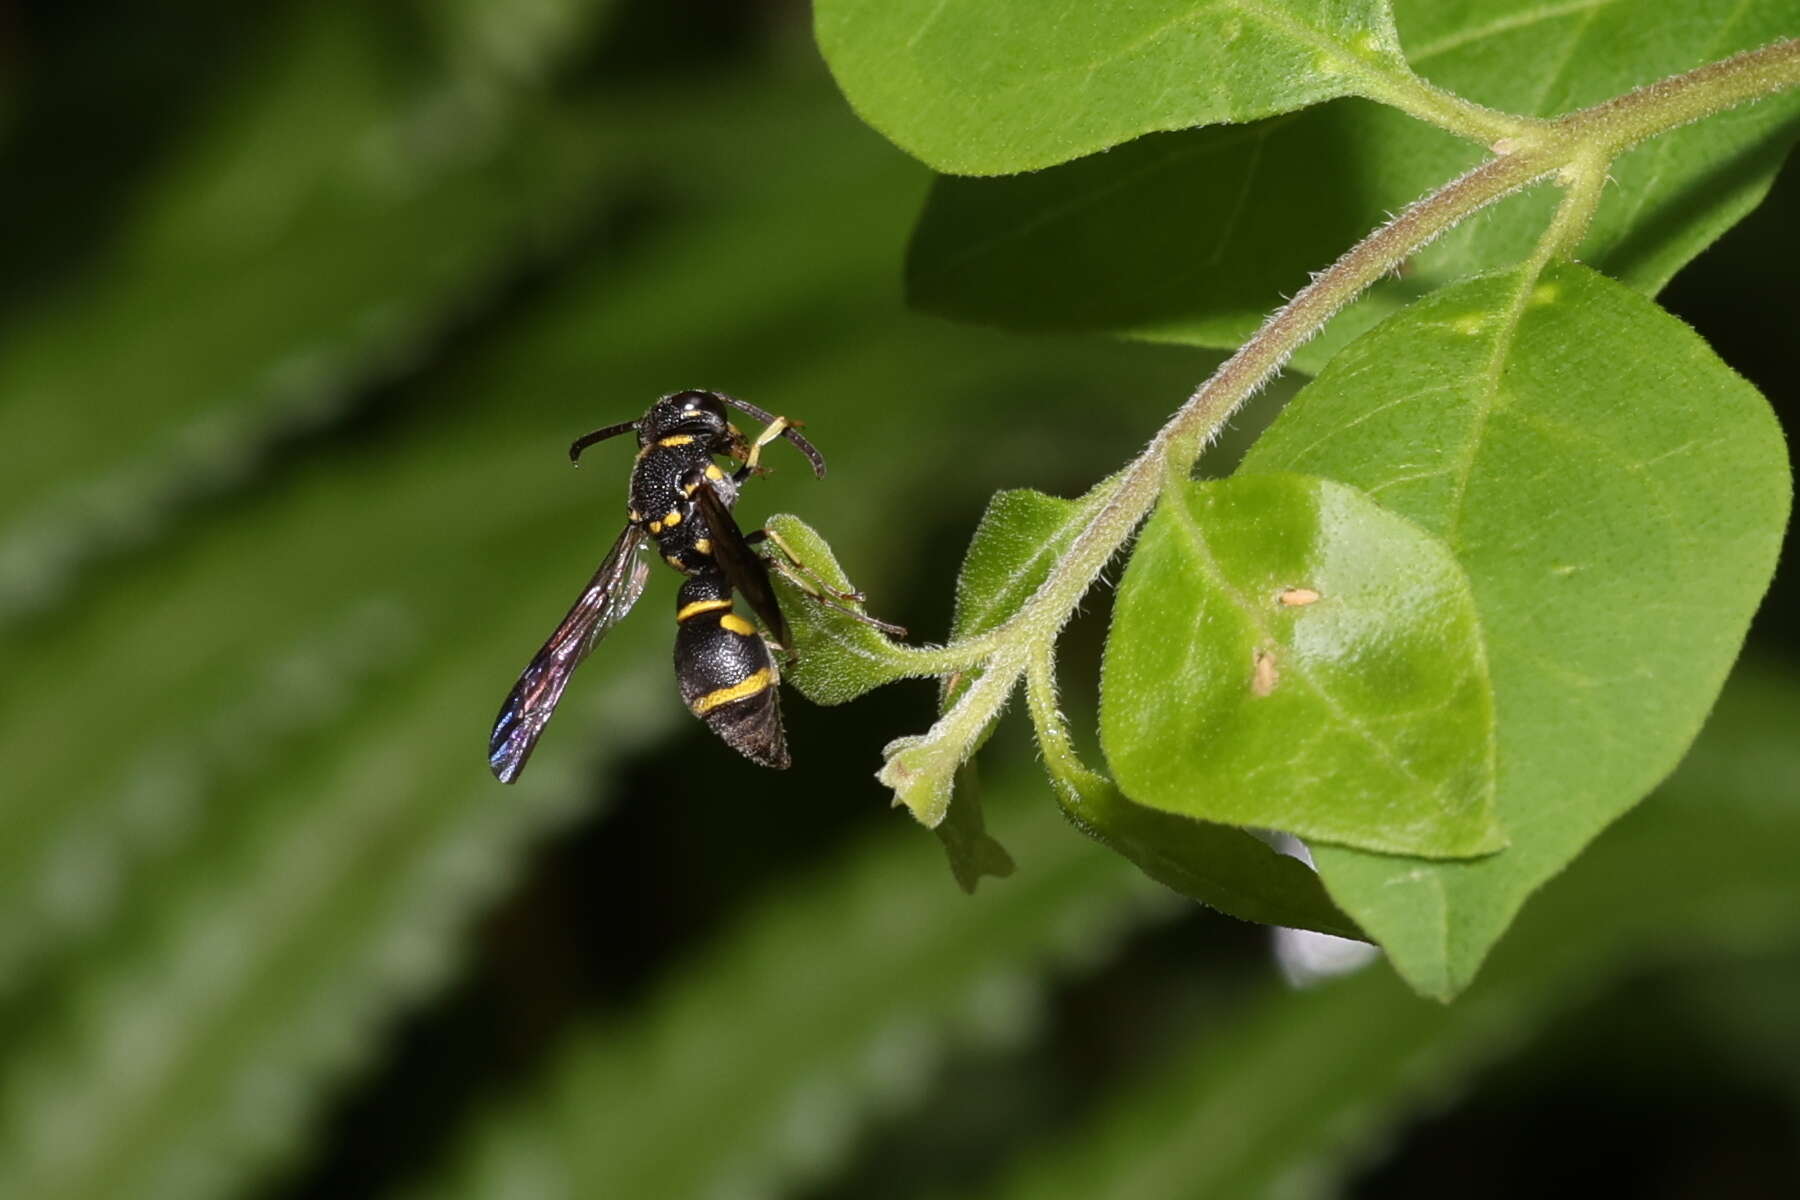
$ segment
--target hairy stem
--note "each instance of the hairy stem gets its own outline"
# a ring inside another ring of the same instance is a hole
[[[1533,267],[1539,271],[1554,257],[1574,257],[1597,209],[1607,180],[1607,159],[1596,154],[1583,163],[1572,164],[1560,174],[1566,193],[1552,221],[1541,238],[1533,258]]]
[[[1609,159],[1643,140],[1747,102],[1761,99],[1800,85],[1800,38],[1790,38],[1757,50],[1749,51],[1643,87],[1559,120],[1551,128],[1569,141],[1580,143]]]
[[[1555,173],[1566,190],[1563,202],[1531,258],[1539,268],[1578,245],[1601,198],[1608,168],[1617,154],[1642,140],[1727,108],[1800,85],[1800,39],[1791,39],[1656,83],[1550,122],[1505,117],[1493,128],[1505,130],[1492,158],[1418,201],[1344,254],[1270,317],[1173,415],[1139,456],[1114,479],[1111,493],[1028,601],[1007,621],[977,638],[924,652],[952,670],[979,669],[982,679],[923,737],[901,739],[889,748],[889,764],[880,775],[930,825],[948,804],[949,774],[968,752],[1034,659],[1048,649],[1089,587],[1150,511],[1168,480],[1182,477],[1239,407],[1339,310],[1442,233],[1514,191]]]
[[[1491,159],[1404,210],[1401,215],[1357,244],[1273,315],[1172,417],[1127,471],[1118,490],[1074,544],[1033,598],[998,632],[1001,642],[1010,634],[1040,632],[1047,623],[1059,628],[1085,588],[1146,514],[1159,492],[1165,459],[1191,463],[1237,409],[1342,307],[1440,234],[1486,206],[1555,170],[1571,169],[1584,200],[1594,202],[1613,154],[1650,136],[1730,106],[1800,85],[1800,39],[1793,39],[1668,79],[1557,121],[1550,127],[1559,134]]]
[[[1520,136],[1545,123],[1533,118],[1522,117],[1481,106],[1409,74],[1399,79],[1385,77],[1365,85],[1361,92],[1364,97],[1400,110],[1422,121],[1471,140],[1488,144],[1506,138]]]

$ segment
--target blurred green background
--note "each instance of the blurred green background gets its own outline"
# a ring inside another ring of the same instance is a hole
[[[617,533],[629,452],[610,445],[569,470],[567,441],[679,387],[719,387],[805,421],[832,466],[822,484],[779,447],[742,513],[798,512],[825,533],[877,612],[931,638],[947,629],[956,564],[989,494],[1006,486],[1074,494],[1124,460],[1212,365],[1191,351],[999,335],[907,314],[898,300],[901,254],[929,177],[850,115],[811,48],[804,4],[737,0],[440,0],[102,3],[0,6],[0,222],[0,752],[0,1197],[1261,1195],[1784,1195],[1800,1162],[1800,698],[1791,553],[1721,710],[1683,772],[1534,902],[1473,991],[1449,1009],[1410,998],[1383,967],[1297,991],[1276,967],[1269,933],[1185,906],[1062,824],[1021,731],[1005,728],[982,760],[991,822],[1020,871],[965,898],[931,837],[894,812],[872,776],[884,742],[930,723],[933,689],[901,685],[832,711],[786,699],[795,768],[781,776],[749,767],[681,711],[669,669],[671,572],[582,672],[520,786],[500,788],[482,760],[496,705]],[[1800,180],[1791,169],[1763,210],[1680,277],[1665,300],[1795,419],[1795,229]],[[1090,729],[1104,595],[1068,635],[1063,674],[1078,729]]]

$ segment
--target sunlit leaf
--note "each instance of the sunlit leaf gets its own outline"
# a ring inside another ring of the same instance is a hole
[[[1155,0],[1149,3],[1087,3],[1080,0],[823,0],[815,6],[817,39],[840,85],[859,115],[937,170],[966,174],[994,174],[1041,168],[1154,131],[1249,120],[1358,91],[1369,80],[1406,76],[1385,0]]]
[[[956,603],[952,626],[953,638],[962,639],[994,630],[1016,614],[1045,581],[1051,569],[1106,500],[1117,480],[1110,477],[1073,501],[1026,489],[1007,489],[993,494],[972,537],[957,578]],[[947,679],[939,707],[947,709],[964,693],[980,672],[970,670]]]
[[[1099,505],[1103,504],[1115,481],[1108,478],[1077,500],[1066,500],[1027,489],[999,491],[991,498],[965,553],[958,576],[952,628],[953,638],[962,639],[994,630],[1011,618],[1043,583],[1049,571]],[[945,819],[937,827],[956,877],[967,890],[984,874],[1004,875],[1011,867],[1006,851],[983,833],[976,770],[972,761],[960,767]],[[939,712],[948,711],[981,673],[972,669],[945,678],[940,689]],[[996,722],[990,722],[976,742],[977,748],[991,736]]]
[[[1131,860],[1153,878],[1187,897],[1240,918],[1354,935],[1355,926],[1329,901],[1313,871],[1242,830],[1132,804],[1107,778],[1079,761],[1061,712],[1042,713],[1035,699],[1031,710],[1041,753],[1059,804],[1077,828]],[[998,492],[981,521],[958,579],[957,630],[975,634],[994,627],[1013,612],[1041,585],[1051,564],[1105,501],[1112,479],[1078,500],[1065,500],[1028,490]],[[963,786],[960,780],[951,818],[963,807]]]
[[[1049,571],[1109,497],[1117,478],[1105,479],[1083,496],[1071,501],[1022,488],[995,493],[972,537],[957,582],[954,636],[961,639],[990,631],[1012,616],[1041,587]]]
[[[1124,792],[1137,803],[1202,820],[1289,832],[1311,840],[1437,856],[1483,855],[1505,844],[1493,811],[1493,712],[1486,657],[1468,581],[1442,542],[1347,486],[1298,476],[1245,475],[1167,489],[1136,546],[1119,591],[1102,677],[1101,732],[1107,758]]]
[[[939,179],[914,234],[908,265],[909,297],[921,307],[960,319],[1026,329],[1103,331],[1206,346],[1234,347],[1309,277],[1407,203],[1481,160],[1483,149],[1378,104],[1347,100],[1243,127],[1159,134],[1077,162],[1006,180]],[[1428,78],[1462,95],[1509,112],[1550,117],[1796,31],[1789,0],[1647,0],[1641,3],[1544,5],[1528,0],[1448,5],[1429,0],[1397,0],[1396,17],[1409,58]],[[1761,102],[1658,137],[1612,164],[1603,201],[1582,245],[1580,259],[1649,295],[1761,200],[1794,138],[1800,96]],[[1547,222],[1556,189],[1544,188],[1505,202],[1432,244],[1300,352],[1299,364],[1313,371],[1350,338],[1436,285],[1518,261]]]
[[[1447,541],[1470,578],[1487,642],[1497,713],[1499,816],[1513,840],[1506,852],[1478,862],[1433,864],[1321,847],[1317,864],[1334,898],[1385,946],[1409,981],[1430,995],[1447,996],[1463,987],[1525,898],[1672,769],[1706,717],[1770,577],[1788,512],[1790,487],[1781,433],[1765,402],[1689,329],[1637,294],[1580,266],[1564,264],[1541,277],[1517,271],[1444,289],[1359,340],[1297,397],[1245,460],[1242,471],[1304,470],[1349,482]]]

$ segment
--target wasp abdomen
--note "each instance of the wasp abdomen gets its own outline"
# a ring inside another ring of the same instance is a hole
[[[682,699],[692,711],[733,748],[761,765],[782,769],[790,764],[779,709],[779,675],[772,653],[752,623],[733,611],[732,590],[719,571],[704,571],[689,577],[678,592],[678,631],[673,655]]]

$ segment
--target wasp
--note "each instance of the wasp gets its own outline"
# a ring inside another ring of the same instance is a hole
[[[825,459],[791,422],[739,399],[708,390],[687,390],[659,398],[641,418],[600,428],[577,439],[569,449],[572,463],[596,443],[635,431],[639,448],[628,486],[627,523],[578,599],[524,671],[503,704],[489,740],[489,763],[494,776],[509,784],[519,777],[576,667],[633,607],[650,573],[644,552],[653,541],[665,562],[686,577],[678,591],[674,659],[679,691],[686,706],[729,745],[758,764],[782,770],[790,764],[778,700],[779,671],[771,646],[790,649],[789,631],[771,584],[770,563],[800,584],[803,592],[895,637],[906,632],[846,606],[863,600],[860,594],[835,592],[816,579],[766,529],[744,534],[730,513],[745,480],[766,470],[759,463],[764,446],[784,437],[806,457],[818,479],[825,476]],[[765,423],[761,434],[750,440],[728,419],[728,405]],[[735,594],[741,594],[769,636],[735,611]],[[764,558],[751,547],[770,540],[784,557]],[[729,473],[717,463],[721,457],[738,465]]]

